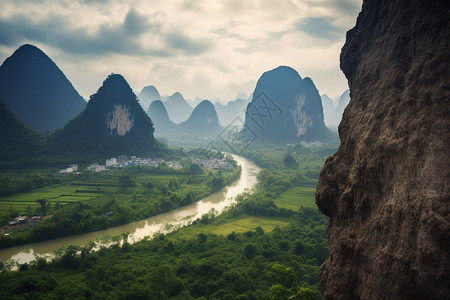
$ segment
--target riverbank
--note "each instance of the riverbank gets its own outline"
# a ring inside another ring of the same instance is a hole
[[[80,246],[97,241],[97,245],[103,243],[98,241],[104,236],[120,236],[123,234],[129,234],[128,241],[131,243],[138,241],[148,236],[150,237],[159,232],[169,232],[181,226],[187,225],[194,220],[199,218],[213,209],[218,213],[222,212],[224,208],[233,204],[237,195],[245,191],[253,188],[257,181],[256,176],[259,171],[259,167],[255,165],[252,161],[236,155],[232,155],[237,164],[242,167],[240,178],[236,181],[218,192],[190,205],[183,207],[139,221],[99,231],[36,243],[0,250],[0,261],[4,262],[11,259],[15,260],[21,264],[28,262],[39,256],[45,255],[62,247],[70,245]]]

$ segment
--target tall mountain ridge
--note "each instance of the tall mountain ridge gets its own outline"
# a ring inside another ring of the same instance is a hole
[[[0,67],[0,99],[6,103],[10,111],[16,115],[19,119],[32,128],[41,132],[50,131],[55,129],[64,127],[69,121],[85,108],[86,103],[63,73],[53,61],[43,52],[38,48],[32,45],[27,44],[20,47],[9,57],[4,62]]]
[[[109,155],[132,154],[137,155],[148,154],[152,149],[155,143],[153,123],[150,118],[143,110],[137,100],[136,96],[124,78],[118,74],[110,74],[103,83],[103,84],[95,94],[91,96],[85,110],[72,120],[59,132],[55,136],[58,145],[58,149],[70,152],[78,153],[102,155]]]
[[[449,185],[450,181],[449,144],[450,89],[449,78],[450,51],[447,44],[450,40],[449,5],[447,1],[364,0],[356,25],[347,34],[346,42],[341,53],[341,68],[349,82],[351,99],[339,127],[341,143],[336,154],[328,158],[321,171],[316,193],[316,202],[320,210],[330,218],[327,233],[330,244],[330,256],[320,269],[320,284],[325,299],[448,299],[450,291],[449,279],[450,253]]]
[[[247,107],[245,119],[245,125],[258,135],[262,139],[275,141],[296,142],[302,140],[327,140],[331,137],[331,133],[326,127],[324,123],[323,107],[319,93],[312,80],[307,77],[302,79],[295,69],[285,66],[280,67],[264,73],[259,79],[253,94],[252,100]]]

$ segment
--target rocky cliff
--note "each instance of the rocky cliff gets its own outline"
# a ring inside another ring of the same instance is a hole
[[[448,44],[450,40],[449,7],[447,1],[403,0],[365,0],[355,27],[347,33],[347,38],[341,54],[341,67],[349,82],[351,100],[344,113],[339,129],[341,144],[336,154],[328,158],[321,172],[316,194],[316,201],[320,210],[330,218],[327,232],[330,242],[330,256],[320,269],[320,285],[325,299],[449,299],[449,237],[450,233],[449,210],[449,123],[450,109],[449,72],[450,53]]]
[[[56,132],[53,138],[55,147],[58,152],[70,152],[87,155],[108,156],[115,156],[123,154],[132,155],[146,155],[153,151],[155,144],[153,123],[147,114],[144,112],[131,88],[123,76],[116,74],[110,74],[103,83],[103,84],[95,94],[91,96],[86,108],[77,117],[72,120],[60,131]]]
[[[331,134],[325,126],[322,103],[319,93],[313,82],[310,78],[306,77],[302,79],[296,70],[286,66],[281,66],[277,68],[266,72],[259,78],[253,94],[252,100],[247,107],[245,117],[245,123],[246,127],[251,129],[255,134],[263,140],[290,142],[297,142],[301,140],[319,140],[326,141],[331,138]]]

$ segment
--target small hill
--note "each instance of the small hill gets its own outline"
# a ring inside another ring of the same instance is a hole
[[[147,111],[151,103],[156,100],[161,100],[161,97],[158,91],[155,86],[149,85],[151,86],[147,86],[142,89],[138,96],[139,100],[139,102],[145,111]]]
[[[16,115],[19,119],[32,128],[41,132],[50,131],[62,127],[84,109],[86,103],[63,73],[53,61],[43,52],[38,48],[32,45],[27,44],[20,47],[9,57],[8,57],[0,67],[0,98],[7,104],[10,111]]]
[[[192,108],[187,102],[182,95],[178,92],[175,93],[169,97],[167,99],[164,103],[171,120],[176,123],[179,123],[184,121],[187,120],[192,111]]]
[[[302,140],[316,141],[314,140],[327,141],[331,138],[331,133],[326,127],[324,123],[323,107],[319,93],[312,80],[307,77],[302,79],[295,69],[281,65],[280,67],[264,73],[258,81],[252,97],[252,101],[247,105],[245,124],[257,134],[262,139],[267,140],[289,142],[296,142]]]
[[[190,116],[188,120],[187,120],[179,125],[183,127],[190,130],[201,131],[217,131],[221,129],[217,115],[216,111],[213,104],[209,100],[205,100],[198,104],[195,108]]]
[[[35,157],[38,153],[42,153],[45,146],[45,136],[30,128],[22,122],[8,109],[6,104],[0,101],[0,161],[10,161],[22,159],[30,159]]]
[[[136,155],[147,154],[151,151],[155,143],[153,134],[154,130],[152,122],[148,115],[144,112],[139,104],[135,95],[125,79],[120,74],[110,74],[103,83],[95,95],[91,96],[86,109],[66,125],[63,130],[55,135],[55,147],[60,151],[75,152],[73,153],[107,156],[126,154],[132,154]]]
[[[168,131],[173,130],[176,126],[176,124],[171,121],[168,114],[166,109],[162,101],[158,100],[156,100],[151,103],[147,113],[150,117],[153,122],[155,130],[155,134],[161,135]]]

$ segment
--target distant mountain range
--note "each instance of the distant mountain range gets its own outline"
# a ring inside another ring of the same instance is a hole
[[[243,121],[245,118],[245,112],[248,102],[246,99],[237,98],[235,101],[231,101],[226,104],[219,102],[214,103],[214,106],[217,112],[218,117],[221,125],[226,126],[233,122],[236,118],[240,118]]]
[[[43,52],[35,46],[26,44],[17,49],[0,67],[0,99],[7,104],[9,110],[13,113],[23,122],[32,128],[41,132],[51,131],[57,128],[61,128],[69,121],[85,108],[86,103],[63,73],[53,61]]]
[[[172,136],[176,136],[181,134],[185,135],[187,134],[194,135],[207,132],[216,132],[221,129],[214,105],[208,100],[204,100],[198,104],[192,112],[187,120],[179,124],[174,124],[168,114],[165,107],[167,103],[160,101],[155,101],[151,104],[147,113],[153,121],[155,126],[155,132],[158,136],[163,137],[166,135]]]
[[[325,124],[330,127],[338,127],[342,117],[345,108],[348,104],[350,100],[349,90],[347,89],[339,98],[335,107],[334,102],[327,94],[321,95],[322,102],[324,111],[324,116]]]
[[[142,89],[138,96],[139,102],[144,110],[145,111],[147,111],[151,103],[156,100],[161,100],[161,97],[158,91],[155,86],[149,85],[151,86],[147,86]]]
[[[317,89],[311,79],[307,77],[303,79],[300,76],[294,69],[285,66],[282,66],[264,73],[259,79],[253,94],[252,100],[247,106],[245,122],[246,128],[250,128],[252,132],[262,140],[280,141],[287,142],[295,142],[303,140],[308,141],[326,141],[330,139],[332,135],[325,125],[321,98]]]
[[[164,101],[164,103],[168,113],[171,120],[176,123],[180,123],[187,120],[191,113],[193,109],[179,92],[177,92],[172,95],[168,97],[166,101]]]

